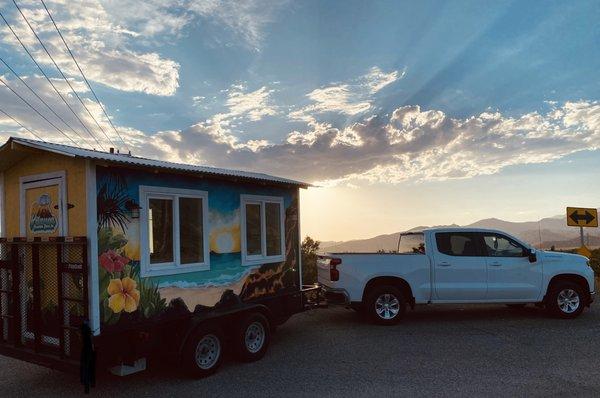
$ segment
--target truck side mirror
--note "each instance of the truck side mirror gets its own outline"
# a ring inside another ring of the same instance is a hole
[[[534,263],[537,262],[537,257],[536,250],[532,248],[529,248],[527,252],[529,261],[530,263]]]

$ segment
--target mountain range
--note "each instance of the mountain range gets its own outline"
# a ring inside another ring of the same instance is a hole
[[[549,248],[553,246],[557,249],[568,249],[580,246],[579,228],[567,226],[566,216],[555,216],[534,221],[524,222],[512,222],[494,218],[483,219],[463,227],[486,228],[504,231],[521,239],[539,248]],[[345,241],[322,241],[320,247],[322,251],[335,252],[375,252],[379,250],[391,251],[397,248],[399,234],[403,232],[418,231],[429,227],[425,226],[418,226],[406,231],[402,231],[390,234],[379,235],[371,238]],[[600,231],[596,228],[584,228],[586,246],[590,248],[600,247]],[[460,225],[452,224],[438,227],[457,227]]]

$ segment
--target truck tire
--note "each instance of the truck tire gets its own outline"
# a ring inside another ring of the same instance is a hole
[[[223,355],[223,335],[220,329],[214,325],[202,325],[187,339],[182,356],[182,364],[185,371],[195,378],[203,378],[211,375],[215,373],[221,364]]]
[[[575,318],[581,314],[585,306],[585,300],[584,289],[577,283],[565,281],[566,282],[559,282],[552,285],[546,298],[546,308],[550,314],[558,318],[571,319]]]
[[[382,325],[392,325],[398,323],[404,315],[406,310],[406,301],[401,290],[394,286],[383,285],[376,287],[368,293],[364,308],[367,314],[374,323]]]
[[[262,314],[255,311],[244,316],[239,323],[236,335],[235,336],[236,352],[239,359],[244,362],[252,362],[261,359],[266,353],[270,340],[271,327],[269,320]]]

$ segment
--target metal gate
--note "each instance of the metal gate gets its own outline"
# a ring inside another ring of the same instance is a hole
[[[38,353],[54,355],[64,359],[78,360],[81,348],[81,337],[80,328],[83,321],[88,319],[88,284],[87,239],[83,237],[58,237],[45,240],[38,238],[29,241],[24,238],[0,239],[0,344]]]

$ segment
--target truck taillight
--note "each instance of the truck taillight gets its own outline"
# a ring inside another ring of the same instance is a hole
[[[341,259],[337,258],[332,258],[329,263],[330,269],[330,281],[338,281],[339,279],[339,271],[336,267],[342,263]]]

